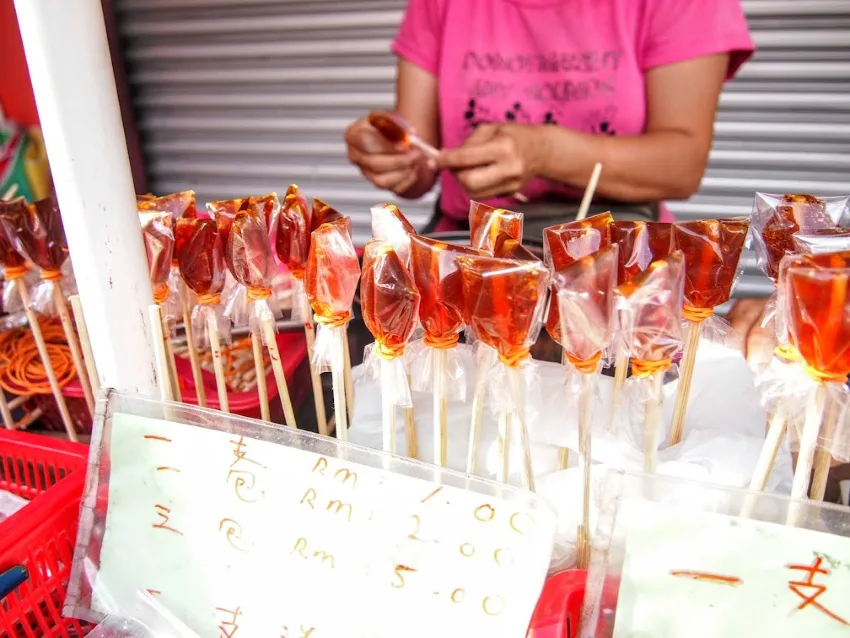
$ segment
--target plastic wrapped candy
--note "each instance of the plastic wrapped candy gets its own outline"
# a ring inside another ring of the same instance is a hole
[[[791,194],[777,195],[756,193],[751,219],[757,262],[761,269],[776,282],[780,260],[787,254],[796,252],[793,238],[796,233],[807,234],[813,232],[834,229],[842,219],[850,216],[850,197],[819,198],[811,195],[801,194]]]
[[[643,446],[646,461],[645,472],[655,472],[661,422],[662,386],[665,373],[672,364],[673,358],[681,349],[683,341],[682,313],[684,276],[682,254],[677,252],[664,259],[651,263],[645,271],[619,286],[614,293],[621,339],[631,360],[632,378],[626,386],[640,407],[644,421]]]
[[[351,310],[360,275],[360,265],[350,234],[350,219],[342,218],[322,225],[313,232],[306,272],[305,284],[308,297],[319,326],[314,347],[314,364],[319,371],[341,371],[344,366],[343,343],[345,326],[351,317]]]
[[[501,233],[505,233],[512,238],[521,242],[523,238],[523,214],[504,209],[496,208],[478,202],[472,201],[470,207],[469,221],[470,227],[470,245],[474,248],[482,250],[492,255],[496,239]]]
[[[610,242],[619,245],[618,283],[621,284],[643,272],[655,261],[666,258],[670,253],[672,230],[672,224],[660,222],[630,221],[613,221],[609,227]]]
[[[312,231],[314,231],[324,224],[341,220],[347,218],[334,208],[317,198],[313,198],[312,217]]]
[[[30,271],[27,260],[15,247],[9,235],[5,224],[0,224],[0,261],[4,269],[3,310],[8,313],[16,312],[23,309],[20,296],[17,292],[17,286],[21,285],[20,280],[26,276]],[[0,218],[11,206],[25,205],[23,198],[19,200],[13,200],[9,202],[0,201]]]
[[[820,254],[850,250],[850,228],[837,227],[804,232],[798,232],[793,235],[794,252],[813,254]]]
[[[224,337],[225,341],[230,342],[230,323],[223,310],[221,299],[227,272],[224,257],[223,247],[215,221],[211,219],[183,218],[177,220],[175,230],[176,254],[180,272],[187,285],[197,296],[197,304],[192,312],[191,318],[196,346],[204,349],[209,348],[208,327]]]
[[[384,428],[384,451],[395,453],[395,406],[412,407],[412,399],[403,354],[417,321],[420,297],[413,280],[399,256],[388,242],[373,239],[365,247],[361,281],[361,304],[365,325],[375,338],[375,343],[366,350],[365,361],[368,370],[380,367],[380,382]]]
[[[383,111],[373,111],[368,116],[368,120],[371,125],[380,132],[383,137],[392,143],[401,145],[405,148],[415,147],[431,157],[436,157],[439,153],[435,148],[428,144],[417,135],[413,127],[403,118],[396,114]]]
[[[486,257],[463,256],[458,258],[462,274],[464,299],[470,309],[471,327],[478,340],[498,352],[498,363],[490,376],[490,395],[498,418],[502,426],[504,440],[502,474],[503,481],[507,480],[509,455],[512,439],[509,427],[515,418],[520,427],[520,439],[524,462],[523,477],[526,488],[534,490],[534,482],[529,443],[527,405],[539,405],[538,401],[527,401],[528,390],[536,388],[540,385],[527,378],[531,359],[529,349],[536,341],[543,323],[550,273],[540,260],[523,261]]]
[[[515,239],[507,233],[503,232],[497,236],[493,246],[493,256],[498,258],[511,259],[522,261],[542,261],[535,254],[523,246],[520,240]]]
[[[274,238],[274,247],[279,260],[286,265],[293,277],[294,287],[292,302],[292,320],[304,323],[312,320],[304,286],[304,278],[310,245],[312,224],[312,209],[306,198],[296,185],[289,185],[281,206]]]
[[[610,241],[610,225],[613,221],[613,216],[609,213],[604,213],[584,219],[546,228],[543,232],[544,244],[544,261],[553,273],[568,266],[577,260],[590,255],[609,245]],[[561,324],[558,303],[551,303],[546,325],[547,332],[555,342],[561,343]]]
[[[416,234],[415,230],[399,208],[393,204],[385,203],[371,208],[371,225],[373,239],[389,242],[406,268],[410,266],[410,237]]]
[[[171,292],[168,283],[174,251],[175,240],[173,229],[173,219],[170,214],[163,212],[140,212],[139,216],[149,268],[149,273],[153,291],[154,301],[163,309],[164,319],[169,324],[173,322],[175,317],[171,307],[167,303]]]
[[[17,250],[39,268],[42,284],[35,287],[31,293],[31,304],[34,310],[40,314],[56,316],[59,310],[55,303],[55,291],[57,284],[65,297],[75,293],[73,278],[67,276],[69,254],[59,211],[55,199],[51,197],[29,205],[25,204],[23,199],[0,203],[0,217],[8,235],[12,240]]]

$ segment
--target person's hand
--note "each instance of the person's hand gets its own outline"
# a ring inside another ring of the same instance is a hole
[[[727,317],[733,329],[743,337],[743,353],[751,367],[757,371],[763,370],[770,362],[773,356],[775,345],[774,323],[772,319],[766,326],[762,327],[762,320],[768,299],[740,299],[734,304]]]
[[[345,135],[349,160],[360,169],[363,175],[378,188],[390,190],[399,195],[404,195],[418,182],[422,171],[427,166],[427,158],[417,149],[407,149],[401,144],[395,144],[387,140],[365,119],[360,119],[351,124],[346,130]]]
[[[508,123],[504,124],[484,124],[479,126],[462,145],[454,149],[443,150],[437,160],[438,166],[452,171],[471,199],[482,200],[498,196],[509,196],[519,191],[537,175],[545,136],[541,135],[541,126]]]

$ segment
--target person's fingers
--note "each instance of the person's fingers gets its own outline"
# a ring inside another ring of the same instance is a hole
[[[370,171],[363,171],[364,176],[376,186],[383,189],[395,191],[401,190],[403,184],[416,179],[416,173],[415,169],[409,168],[405,168],[399,170],[381,173],[374,173]]]
[[[466,138],[463,145],[478,145],[494,138],[499,133],[500,127],[498,124],[481,124],[473,130],[472,134]]]
[[[508,159],[507,161],[499,162],[487,166],[460,171],[455,175],[470,198],[477,200],[487,199],[498,196],[511,194],[520,189],[522,185],[520,181],[521,169],[513,165],[518,163]]]
[[[348,147],[348,153],[349,161],[358,166],[363,170],[378,174],[396,171],[406,169],[415,165],[421,159],[421,152],[414,150],[410,150],[402,154],[374,154],[366,153],[354,147]]]
[[[775,345],[775,330],[772,322],[762,328],[760,317],[751,327],[746,340],[746,357],[750,367],[757,371],[762,371],[768,366],[773,357]]]
[[[755,323],[759,322],[763,313],[765,301],[756,299],[741,299],[736,302],[726,317],[734,330],[745,338],[749,334],[750,330]]]
[[[456,170],[481,166],[495,162],[506,155],[512,155],[514,151],[512,138],[504,135],[498,135],[498,126],[492,125],[480,126],[462,145],[453,149],[444,149],[436,159],[437,167]]]
[[[408,151],[403,145],[391,143],[376,129],[365,119],[361,119],[351,124],[346,130],[344,135],[344,139],[349,149],[355,149],[364,154],[402,154]]]

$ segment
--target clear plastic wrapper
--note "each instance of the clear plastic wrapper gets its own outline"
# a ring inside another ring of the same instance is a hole
[[[415,391],[433,391],[434,373],[432,349],[444,350],[446,374],[442,384],[449,400],[465,400],[465,372],[456,352],[459,336],[468,315],[464,297],[463,280],[458,261],[460,256],[487,256],[484,251],[445,243],[414,235],[411,239],[411,270],[421,297],[419,316],[425,335],[421,343],[425,346],[423,360],[411,363],[411,370]],[[423,348],[417,345],[412,352],[423,352]]]
[[[289,185],[281,206],[273,243],[278,259],[287,266],[293,278],[291,313],[292,320],[303,323],[312,319],[303,284],[309,251],[312,226],[312,209],[307,199],[296,185]]]
[[[613,221],[609,226],[610,243],[619,245],[618,272],[618,284],[622,284],[643,272],[647,270],[654,261],[666,258],[670,253],[672,241],[672,224],[660,222],[630,221]]]
[[[493,256],[496,239],[501,233],[505,233],[512,238],[521,242],[523,238],[523,226],[524,218],[523,214],[505,209],[495,208],[478,202],[472,201],[470,205],[469,223],[470,227],[470,242],[472,247],[486,252]]]
[[[180,274],[187,285],[197,296],[196,304],[192,311],[191,318],[196,346],[201,349],[207,349],[209,345],[208,327],[213,328],[228,344],[230,340],[230,319],[225,316],[222,304],[222,293],[224,289],[227,271],[224,259],[223,247],[215,221],[211,219],[183,218],[176,221],[175,235],[176,243],[175,250]]]
[[[373,111],[368,116],[369,123],[380,132],[382,136],[390,142],[408,149],[412,147],[420,150],[428,156],[436,156],[438,151],[419,137],[411,124],[398,114],[384,111]]]
[[[122,609],[120,614],[109,615],[100,622],[97,627],[88,634],[88,638],[201,638],[198,634],[190,629],[175,615],[146,591],[138,590],[136,600],[130,609]],[[113,607],[117,607],[113,601],[109,601]]]
[[[420,295],[411,276],[391,244],[387,241],[373,240],[365,246],[360,287],[361,305],[365,326],[375,338],[375,344],[368,350],[364,362],[373,369],[377,367],[382,368],[376,378],[380,379],[382,394],[385,400],[404,407],[412,407],[409,383],[403,355],[417,321],[420,299]]]
[[[312,211],[312,231],[318,229],[321,225],[347,219],[344,215],[334,208],[318,198],[313,198]]]
[[[176,317],[173,304],[168,304],[168,300],[172,295],[168,284],[174,253],[175,240],[173,227],[174,221],[170,214],[162,212],[139,212],[139,216],[147,258],[154,300],[163,310],[164,319],[172,326]]]
[[[532,252],[523,246],[521,241],[502,231],[497,237],[493,246],[493,256],[497,258],[510,259],[522,261],[540,262],[540,259]]]
[[[318,372],[339,371],[344,367],[343,343],[346,325],[351,318],[351,310],[360,275],[360,266],[356,251],[351,239],[350,230],[351,224],[349,218],[341,218],[335,221],[323,224],[313,232],[307,265],[305,282],[306,290],[318,326],[313,353],[313,363]]]
[[[794,234],[799,233],[806,234],[825,230],[836,229],[841,220],[850,221],[850,196],[821,198],[805,194],[774,194],[756,193],[751,217],[754,245],[758,264],[768,277],[776,281],[780,261],[787,254],[795,252]]]
[[[405,267],[409,268],[411,258],[410,237],[417,232],[398,207],[393,204],[385,203],[371,208],[371,220],[372,238],[389,242],[394,250],[401,260]]]
[[[798,232],[793,235],[793,240],[794,252],[809,254],[819,254],[845,251],[850,250],[850,228],[840,228],[836,227],[814,231],[804,232]]]
[[[613,221],[613,216],[609,213],[603,213],[584,219],[546,228],[543,232],[544,246],[544,261],[553,273],[570,265],[577,260],[589,256],[610,244],[610,225]],[[561,343],[561,324],[558,304],[554,302],[550,304],[546,326],[547,332],[554,341]],[[555,283],[553,279],[553,295],[556,294]]]
[[[218,232],[223,243],[225,263],[234,280],[244,289],[244,307],[240,304],[242,291],[234,292],[227,302],[228,307],[226,312],[235,325],[240,325],[237,319],[242,319],[243,313],[247,314],[247,322],[252,332],[262,335],[261,324],[269,314],[273,317],[276,313],[272,303],[272,280],[276,271],[276,265],[271,251],[268,223],[276,224],[279,207],[276,195],[272,194],[262,197],[207,204],[215,216]]]

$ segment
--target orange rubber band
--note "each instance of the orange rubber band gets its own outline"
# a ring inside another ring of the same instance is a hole
[[[221,301],[221,294],[209,293],[204,294],[197,295],[197,305],[218,305]]]
[[[518,352],[508,357],[503,356],[500,352],[499,356],[499,360],[503,363],[509,367],[515,367],[517,366],[530,355],[530,351],[527,349]]]
[[[450,349],[456,347],[459,340],[459,334],[455,333],[450,335],[442,336],[436,336],[426,333],[423,339],[424,344],[429,347],[437,349]]]
[[[61,270],[57,269],[45,269],[41,271],[41,279],[44,281],[58,281],[62,276]]]
[[[377,341],[375,347],[373,350],[378,357],[387,360],[395,359],[403,355],[406,345],[405,343],[399,346],[391,346]]]
[[[788,345],[778,346],[774,349],[774,355],[779,358],[789,363],[793,363],[802,361],[802,357],[798,351],[794,346],[787,344]]]
[[[711,317],[714,313],[714,308],[699,308],[685,304],[683,310],[683,317],[688,321],[695,323],[700,323]]]
[[[835,383],[844,384],[847,380],[847,373],[832,373],[822,372],[806,364],[804,367],[806,374],[815,381],[822,384],[831,383]]]
[[[272,288],[260,288],[249,286],[247,286],[247,299],[250,301],[260,301],[268,299],[272,296]]]
[[[153,296],[154,300],[157,305],[161,305],[165,303],[169,296],[170,291],[167,284],[161,284],[156,286],[153,292]]]
[[[5,280],[10,281],[18,280],[24,276],[29,272],[29,268],[26,266],[17,266],[13,267],[5,267],[4,278]]]
[[[601,359],[602,353],[600,351],[588,359],[583,360],[575,358],[567,353],[565,357],[578,371],[584,374],[594,374],[598,369],[598,365]]]
[[[672,364],[672,359],[664,359],[655,361],[632,359],[631,366],[632,376],[639,378],[647,378],[656,374],[665,372]]]
[[[314,320],[319,324],[331,328],[341,327],[348,323],[351,317],[350,311],[339,315],[328,317],[323,317],[317,314],[314,315]]]
[[[0,388],[14,394],[52,394],[52,390],[32,332],[27,328],[17,328],[0,333]],[[40,321],[39,325],[47,348],[48,355],[60,388],[67,386],[77,375],[62,326],[54,321]]]

